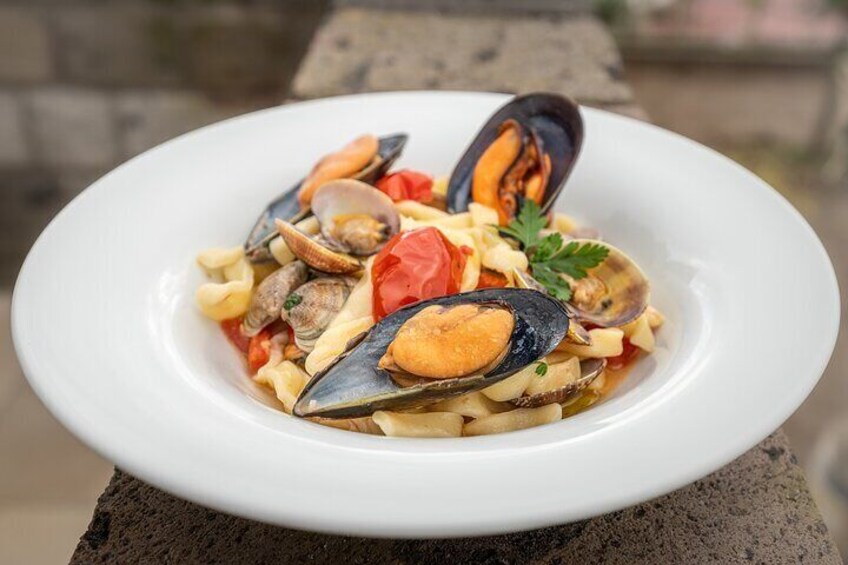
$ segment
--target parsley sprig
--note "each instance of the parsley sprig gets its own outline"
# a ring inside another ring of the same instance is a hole
[[[565,302],[571,298],[572,292],[569,283],[559,275],[565,274],[575,280],[579,280],[587,276],[587,271],[601,264],[609,254],[609,248],[596,243],[586,243],[582,244],[572,241],[564,245],[563,237],[558,233],[552,233],[540,238],[540,232],[547,224],[547,220],[533,200],[525,200],[517,217],[508,226],[499,228],[501,234],[513,238],[518,241],[528,258],[533,277],[548,290],[549,294]]]

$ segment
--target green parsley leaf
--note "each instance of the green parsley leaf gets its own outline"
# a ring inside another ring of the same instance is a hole
[[[296,306],[302,302],[302,298],[299,294],[295,293],[291,293],[286,299],[284,303],[283,308],[287,311],[289,311]]]
[[[562,301],[568,301],[572,296],[570,285],[545,263],[531,263],[532,276],[541,284],[545,287],[550,295]]]
[[[587,270],[595,267],[601,264],[607,257],[609,253],[609,249],[599,244],[591,243],[586,243],[581,245],[573,241],[569,243],[547,261],[551,269],[557,272],[566,274],[577,280],[581,279],[587,276]]]
[[[533,261],[538,262],[544,262],[551,258],[562,247],[563,241],[562,236],[558,233],[552,233],[543,238],[536,246],[532,253]]]
[[[546,374],[548,370],[548,364],[542,361],[540,361],[539,363],[538,361],[535,371],[535,373],[541,377],[546,375]]]
[[[523,201],[518,216],[508,226],[499,228],[500,233],[518,240],[523,249],[527,250],[536,245],[539,241],[538,233],[547,225],[547,219],[541,212],[537,204],[532,200],[527,199]]]

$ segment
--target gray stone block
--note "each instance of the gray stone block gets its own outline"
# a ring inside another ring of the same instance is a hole
[[[0,166],[25,166],[30,158],[24,125],[25,118],[23,114],[24,107],[19,97],[11,92],[0,92]]]
[[[0,6],[0,81],[16,83],[28,83],[44,81],[51,77],[53,65],[52,64],[50,40],[46,24],[38,12],[21,7]]]
[[[107,5],[74,5],[50,10],[50,18],[58,46],[57,53],[58,70],[61,80],[90,85],[126,86],[145,85],[173,85],[182,83],[181,48],[173,30],[173,18],[159,17],[153,9],[137,2],[132,4],[122,3]]]
[[[293,93],[298,98],[312,98],[342,93],[410,89],[448,89],[523,92],[545,90],[567,93],[583,102],[602,104],[627,103],[631,98],[631,91],[622,79],[621,62],[613,41],[600,22],[589,16],[571,18],[478,16],[389,11],[347,8],[335,11],[318,32],[294,82]]]
[[[644,504],[576,523],[502,536],[440,540],[394,540],[322,535],[272,526],[215,512],[171,496],[119,471],[99,500],[91,523],[74,553],[71,564],[112,562],[127,563],[227,563],[402,564],[505,563],[574,564],[757,563],[780,564],[811,563],[836,565],[842,562],[806,486],[804,477],[781,432],[777,432],[728,466],[684,488]]]
[[[128,158],[136,155],[160,143],[183,133],[242,112],[240,108],[215,105],[201,94],[188,92],[152,91],[139,90],[119,95],[116,103],[120,127],[121,149],[123,157]]]
[[[35,145],[39,152],[38,158],[46,165],[61,166],[98,167],[112,165],[118,157],[116,146],[115,117],[112,102],[106,94],[95,90],[66,87],[49,87],[33,90],[29,99]]]

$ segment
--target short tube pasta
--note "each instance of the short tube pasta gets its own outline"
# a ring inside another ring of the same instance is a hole
[[[373,414],[372,418],[386,436],[401,437],[434,438],[460,437],[462,433],[464,420],[460,414],[445,412],[434,412],[413,414],[385,411],[378,411]]]
[[[509,432],[551,423],[560,420],[562,416],[562,407],[558,404],[550,404],[537,408],[521,408],[499,414],[495,414],[474,420],[463,427],[463,436],[475,436]]]

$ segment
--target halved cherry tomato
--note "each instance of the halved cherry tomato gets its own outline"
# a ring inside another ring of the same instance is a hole
[[[270,344],[271,332],[264,328],[259,334],[250,338],[249,346],[247,354],[248,366],[251,373],[255,373],[263,366],[267,363],[270,358]]]
[[[623,340],[623,350],[620,355],[613,357],[607,358],[607,367],[611,370],[618,370],[623,368],[630,364],[640,354],[640,349],[631,343],[628,338],[624,337]]]
[[[248,352],[250,339],[242,333],[242,317],[237,317],[235,318],[227,319],[220,322],[221,327],[230,342],[238,348],[241,352],[246,353]]]
[[[492,288],[499,288],[506,287],[508,283],[506,278],[502,273],[487,269],[482,269],[478,280],[477,289]]]
[[[373,292],[372,290],[374,319],[379,320],[403,306],[425,299],[458,293],[467,256],[434,227],[426,227],[401,233],[389,240],[375,258],[372,268]]]
[[[420,202],[430,202],[432,199],[432,193],[433,179],[426,174],[406,169],[385,176],[376,181],[375,187],[387,194],[393,201],[412,200]]]

